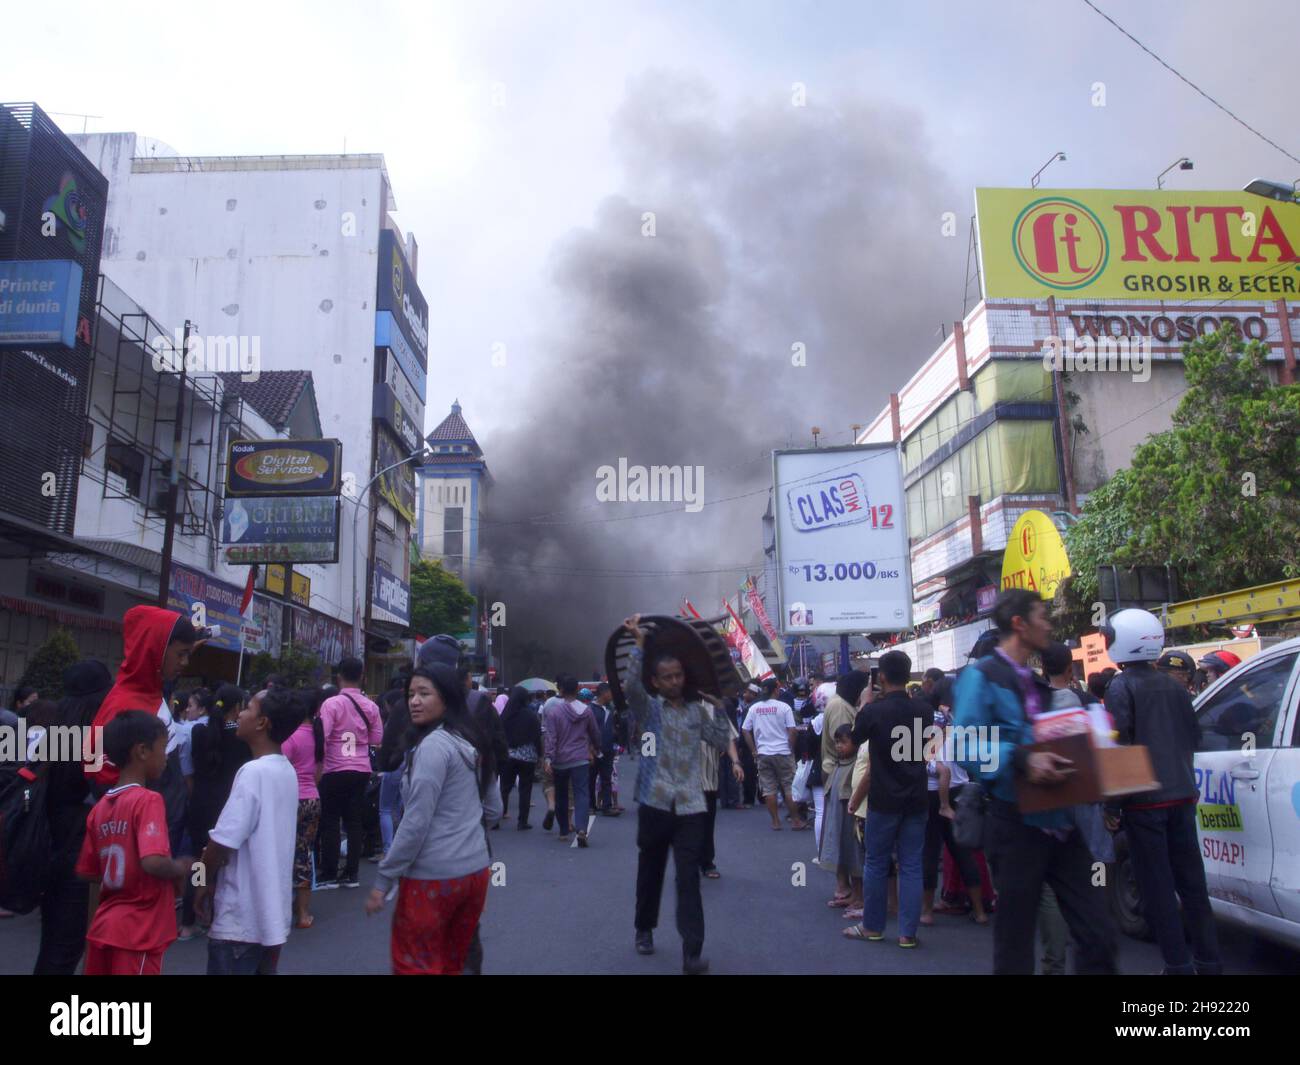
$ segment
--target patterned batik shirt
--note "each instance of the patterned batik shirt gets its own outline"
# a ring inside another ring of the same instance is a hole
[[[629,656],[624,690],[635,728],[633,741],[640,751],[636,799],[638,803],[681,815],[706,812],[702,774],[701,742],[722,751],[727,748],[730,732],[724,715],[713,716],[707,703],[691,702],[679,707],[668,705],[661,696],[648,693],[642,683],[643,651],[635,647]],[[644,742],[647,735],[653,738],[652,745]]]

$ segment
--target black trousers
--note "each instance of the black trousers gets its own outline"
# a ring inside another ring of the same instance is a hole
[[[1126,810],[1123,818],[1133,869],[1141,897],[1143,913],[1161,949],[1166,973],[1215,975],[1222,972],[1215,921],[1210,904],[1203,861],[1197,835],[1195,802],[1150,810]],[[1188,949],[1187,937],[1191,937],[1192,953]],[[1183,904],[1180,918],[1179,898]]]
[[[752,805],[756,802],[757,772],[756,761],[746,742],[736,741],[744,774],[742,802],[746,805]]]
[[[346,830],[348,845],[345,880],[357,880],[363,845],[363,819],[365,795],[369,777],[368,773],[357,771],[338,771],[324,774],[320,779],[321,813],[320,837],[321,843],[321,861],[317,879],[328,881],[338,878],[340,843],[340,820]]]
[[[997,908],[994,920],[994,974],[1034,974],[1035,930],[1043,883],[1050,885],[1076,945],[1075,966],[1079,974],[1116,973],[1116,936],[1104,888],[1092,886],[1092,855],[1077,828],[1062,840],[1024,822],[1014,804],[995,799],[991,802],[986,829],[985,850],[997,894]]]
[[[74,975],[84,950],[88,916],[89,883],[70,875],[57,878],[46,887],[40,902],[41,928],[40,945],[33,975]]]
[[[935,890],[938,885],[939,862],[942,846],[947,846],[957,864],[963,882],[968,890],[981,887],[981,879],[978,867],[970,851],[957,845],[953,837],[953,820],[939,815],[940,803],[939,791],[928,792],[929,808],[922,858],[923,888],[928,891]],[[961,786],[950,791],[950,802],[954,803]]]
[[[700,866],[701,872],[706,872],[715,868],[716,851],[715,846],[715,828],[719,797],[719,791],[705,791],[706,811],[706,827],[703,841],[700,851]]]
[[[503,819],[508,812],[509,796],[517,781],[519,792],[519,809],[518,824],[527,824],[531,806],[531,797],[537,763],[510,758],[507,763],[502,774],[500,784],[503,806]]]
[[[638,807],[638,863],[635,926],[637,931],[651,931],[656,927],[668,855],[672,850],[676,875],[676,921],[685,956],[694,957],[700,955],[704,939],[704,918],[700,886],[700,860],[708,818],[706,813],[679,815],[643,804]]]
[[[613,756],[612,752],[607,752],[593,763],[588,779],[589,799],[589,809],[593,811],[598,809],[603,811],[612,808],[612,780]]]

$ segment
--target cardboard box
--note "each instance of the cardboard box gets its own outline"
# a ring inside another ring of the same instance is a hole
[[[1022,813],[1036,813],[1156,790],[1161,786],[1155,778],[1147,748],[1139,745],[1097,748],[1088,734],[1077,734],[1030,745],[1030,752],[1050,751],[1073,762],[1074,771],[1063,783],[1051,785],[1031,784],[1026,777],[1018,775],[1016,780],[1018,807]]]

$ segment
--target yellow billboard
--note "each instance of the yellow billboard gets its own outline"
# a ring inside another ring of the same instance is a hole
[[[985,297],[1041,299],[1051,295],[1070,298],[1216,300],[1295,299],[1300,290],[1300,206],[1244,192],[1192,192],[1105,190],[976,189],[976,207]]]
[[[1010,534],[1004,556],[1001,578],[1001,589],[1024,588],[1037,592],[1045,601],[1053,599],[1060,581],[1071,575],[1071,568],[1063,541],[1051,517],[1042,511],[1030,510],[1022,514]]]

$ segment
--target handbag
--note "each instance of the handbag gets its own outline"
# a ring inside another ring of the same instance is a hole
[[[962,786],[956,798],[954,807],[953,838],[956,845],[969,849],[977,849],[983,846],[985,824],[989,802],[989,797],[983,786],[972,780]]]

